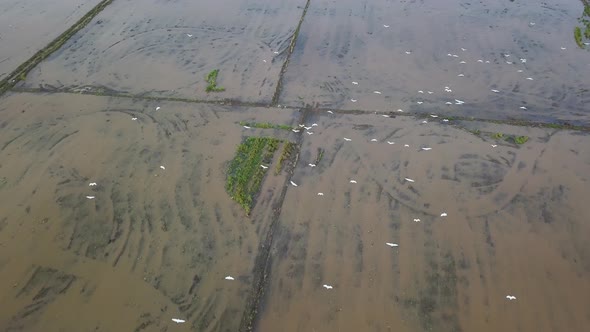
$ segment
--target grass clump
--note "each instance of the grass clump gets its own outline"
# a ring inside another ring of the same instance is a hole
[[[499,132],[494,134],[491,136],[495,139],[500,139],[504,138],[504,134]]]
[[[582,28],[577,25],[574,29],[574,37],[577,45],[581,48],[585,48],[584,41],[583,43],[583,38],[590,39],[590,6],[587,4],[584,5],[584,10],[581,17],[577,20],[585,27],[583,34],[582,32]]]
[[[225,88],[218,86],[217,87],[217,82],[216,82],[219,71],[220,70],[217,69],[213,70],[207,75],[206,80],[208,84],[206,88],[206,92],[220,92],[225,91]]]
[[[252,128],[271,129],[275,129],[290,130],[294,129],[292,127],[288,125],[284,125],[268,123],[263,123],[249,122],[241,121],[239,124],[243,126],[247,126]]]
[[[574,30],[574,36],[576,43],[580,48],[584,48],[584,45],[582,41],[582,32],[580,27],[576,26]]]
[[[278,148],[280,140],[268,137],[248,137],[243,143],[239,145],[235,157],[230,163],[227,176],[226,190],[233,200],[243,207],[247,214],[249,215],[254,205],[256,197],[259,191],[266,172],[265,168],[260,165],[271,163],[275,152]]]
[[[292,142],[286,141],[283,147],[283,149],[281,155],[279,158],[277,165],[275,169],[275,174],[279,174],[282,170],[284,164],[286,160],[289,160],[296,150],[296,144]]]
[[[318,153],[315,161],[315,165],[319,165],[319,164],[322,159],[324,154],[324,150],[320,148],[318,148]]]
[[[521,145],[525,143],[529,140],[529,137],[527,136],[516,136],[511,138],[515,143]]]

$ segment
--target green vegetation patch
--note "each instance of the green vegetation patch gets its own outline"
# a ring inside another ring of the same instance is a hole
[[[239,124],[242,126],[247,126],[253,128],[270,129],[274,129],[291,130],[294,128],[288,125],[283,125],[268,123],[263,123],[249,122],[241,121]]]
[[[295,154],[297,150],[297,146],[296,143],[290,142],[285,142],[284,146],[283,144],[283,149],[278,161],[277,165],[275,169],[275,174],[279,174],[282,170],[285,163],[288,160]]]
[[[582,27],[576,26],[574,29],[574,36],[576,44],[581,48],[585,48],[583,39],[590,39],[590,6],[587,4],[584,5],[584,10],[581,16],[578,20],[584,27],[584,31],[582,34]]]
[[[275,151],[277,150],[281,140],[275,138],[265,137],[248,137],[243,143],[239,145],[235,156],[230,163],[227,175],[226,190],[233,200],[242,206],[248,215],[249,215],[255,203],[255,199],[259,191],[268,167],[264,168],[260,165],[269,165],[272,161]]]
[[[503,133],[499,132],[492,135],[490,136],[493,138],[497,140],[505,140],[505,141],[514,143],[520,145],[524,144],[529,140],[529,136],[523,136],[507,135]]]
[[[318,148],[317,153],[316,159],[315,161],[315,165],[319,165],[319,164],[323,158],[324,154],[324,150],[320,148]]]
[[[529,140],[529,137],[527,136],[514,136],[510,137],[510,141],[511,140],[517,144],[521,145],[525,143]]]
[[[499,132],[497,133],[496,133],[493,135],[491,136],[495,139],[502,139],[504,136],[504,134]]]
[[[580,27],[576,26],[574,30],[574,36],[576,43],[580,48],[584,48],[584,45],[582,41],[582,32]]]
[[[225,88],[218,86],[217,85],[217,78],[219,73],[219,69],[214,69],[216,70],[213,70],[207,75],[206,80],[208,84],[206,88],[206,92],[220,92],[225,91]]]

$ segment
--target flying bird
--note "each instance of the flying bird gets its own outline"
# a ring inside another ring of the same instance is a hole
[[[329,290],[334,288],[333,287],[333,286],[325,284],[324,283],[323,287]]]
[[[379,140],[375,139],[371,139],[371,142],[376,142]]]
[[[355,99],[351,99],[351,103],[352,102],[354,103],[358,101]]]
[[[185,323],[185,320],[174,318],[171,319],[171,320],[176,323],[178,324]]]
[[[352,141],[352,139],[344,137],[344,140],[347,141]]]
[[[295,133],[299,133],[301,131],[297,129],[293,129],[291,130]]]
[[[379,91],[375,91],[372,93],[377,94],[383,94]]]
[[[494,144],[490,145],[494,148],[498,146]]]
[[[324,194],[320,192],[319,191],[317,195],[320,196],[324,196]]]
[[[492,89],[491,91],[495,93],[499,93],[499,90]]]
[[[225,279],[226,280],[230,280],[231,281],[236,280],[234,278],[230,276],[226,276]]]
[[[388,25],[383,25],[383,27],[387,28],[391,27]]]
[[[415,180],[409,178],[405,178],[406,181],[414,183],[412,182],[415,182]]]
[[[440,216],[442,217],[446,217],[447,215],[447,213],[443,212],[443,214],[442,212]]]
[[[268,166],[262,165],[263,164],[259,165],[262,167],[260,168],[267,169],[268,169]]]
[[[185,34],[190,38],[194,35],[191,34],[187,34],[189,33]]]
[[[242,126],[246,129],[251,129],[251,127],[246,125]]]
[[[313,132],[306,131],[308,132],[305,132],[309,135],[313,135]]]
[[[87,199],[91,200],[95,198],[95,196],[86,196]]]
[[[522,106],[521,105],[520,109],[526,110],[527,108],[528,107]]]
[[[88,184],[90,185],[88,186],[97,186],[97,183],[93,182]]]
[[[423,148],[422,149],[422,150],[427,151],[431,150],[433,148],[425,147]]]
[[[157,111],[162,108],[160,107],[159,106],[154,109]]]
[[[395,144],[395,142],[387,141],[388,144],[391,145]]]
[[[399,245],[395,243],[390,243],[388,242],[385,244],[391,247],[398,247]]]
[[[534,79],[531,77],[529,77],[525,79],[530,80],[532,81]]]
[[[422,93],[423,95],[424,91],[420,90],[419,90],[418,93]]]
[[[166,169],[164,166],[160,166],[161,169],[164,170]]]
[[[516,300],[516,297],[511,295],[507,295],[506,298],[511,301],[514,300]]]
[[[311,167],[316,167],[316,164],[311,163],[307,164]]]
[[[417,218],[412,219],[415,221],[413,222],[420,222],[421,220]]]
[[[355,81],[353,81],[352,84],[354,85],[358,85],[359,83]]]
[[[137,117],[132,117],[131,119],[132,121],[136,121],[137,119]]]
[[[465,61],[461,61],[460,64],[466,64],[466,62]]]
[[[462,74],[456,75],[459,77],[464,77],[464,74],[460,73]]]
[[[356,184],[358,182],[355,180],[350,180],[350,183]]]
[[[295,182],[291,181],[290,180],[291,185],[295,186],[296,188],[298,186]]]

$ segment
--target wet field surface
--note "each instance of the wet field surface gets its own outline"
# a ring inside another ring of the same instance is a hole
[[[205,11],[201,2],[187,1],[115,1],[96,17],[94,21],[70,40],[62,49],[30,73],[26,86],[53,89],[72,89],[82,91],[113,91],[153,96],[178,97],[192,99],[222,99],[229,98],[252,102],[271,102],[290,41],[302,13],[305,1],[269,1],[256,2],[233,0],[228,2],[208,2]],[[212,69],[220,69],[218,84],[227,90],[221,93],[207,94],[205,78]]]
[[[114,1],[0,98],[0,331],[526,331],[584,331],[590,324],[590,246],[587,241],[590,228],[585,206],[590,192],[590,118],[587,112],[589,53],[575,45],[572,30],[583,9],[580,1],[553,0],[538,4],[503,1],[481,2],[445,1],[244,1],[195,3],[187,1]],[[90,10],[97,2],[49,4],[41,1],[6,4],[0,26],[20,21],[27,34],[9,51],[4,29],[0,43],[8,58],[0,67],[6,75]],[[232,161],[247,138],[277,138],[280,148],[256,167],[261,185],[249,215],[226,190]],[[219,68],[217,83],[226,91],[206,94],[206,74]],[[24,18],[46,14],[45,28],[38,31]],[[587,126],[574,130],[541,127],[558,122]],[[535,122],[537,126],[514,126],[516,122],[490,123],[505,119]],[[296,148],[285,155],[289,141]]]
[[[25,61],[68,28],[100,1],[96,0],[68,0],[64,1],[32,0],[22,1],[10,0],[0,2],[0,80],[4,79],[6,75],[14,70]]]
[[[556,0],[540,3],[498,1],[470,2],[451,0],[433,2],[415,1],[337,1],[319,0],[311,2],[285,80],[285,88],[282,98],[286,104],[300,106],[306,103],[345,109],[378,110],[399,109],[418,113],[441,112],[449,116],[468,116],[498,119],[523,118],[540,120],[557,119],[575,122],[589,123],[588,113],[584,111],[590,98],[588,81],[584,78],[590,71],[588,53],[578,49],[572,36],[573,25],[581,14],[582,7],[579,1]],[[466,102],[457,106],[455,99]]]

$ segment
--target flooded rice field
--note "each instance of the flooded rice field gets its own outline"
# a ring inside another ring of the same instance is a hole
[[[0,94],[0,133],[0,331],[449,331],[585,331],[590,324],[590,223],[585,205],[590,194],[590,135],[589,90],[590,53],[576,44],[573,27],[582,24],[583,1],[557,0],[535,4],[512,1],[471,2],[459,1],[267,1],[234,0],[223,2],[159,1],[68,1],[57,4],[29,0],[0,5]]]
[[[19,1],[15,0],[8,0],[0,2],[0,80],[4,79],[8,74],[68,28],[89,11],[99,0],[62,0],[58,1],[36,0]]]
[[[82,91],[102,91],[195,99],[220,99],[229,98],[252,102],[271,102],[279,75],[288,50],[291,39],[302,13],[305,1],[270,1],[254,2],[237,0],[218,2],[209,2],[205,11],[201,2],[187,1],[149,1],[115,1],[96,17],[94,21],[70,39],[64,47],[30,73],[25,85],[32,87],[42,87],[48,89],[68,89]],[[205,77],[211,69],[220,69],[219,83],[225,88],[224,92],[207,95]]]

